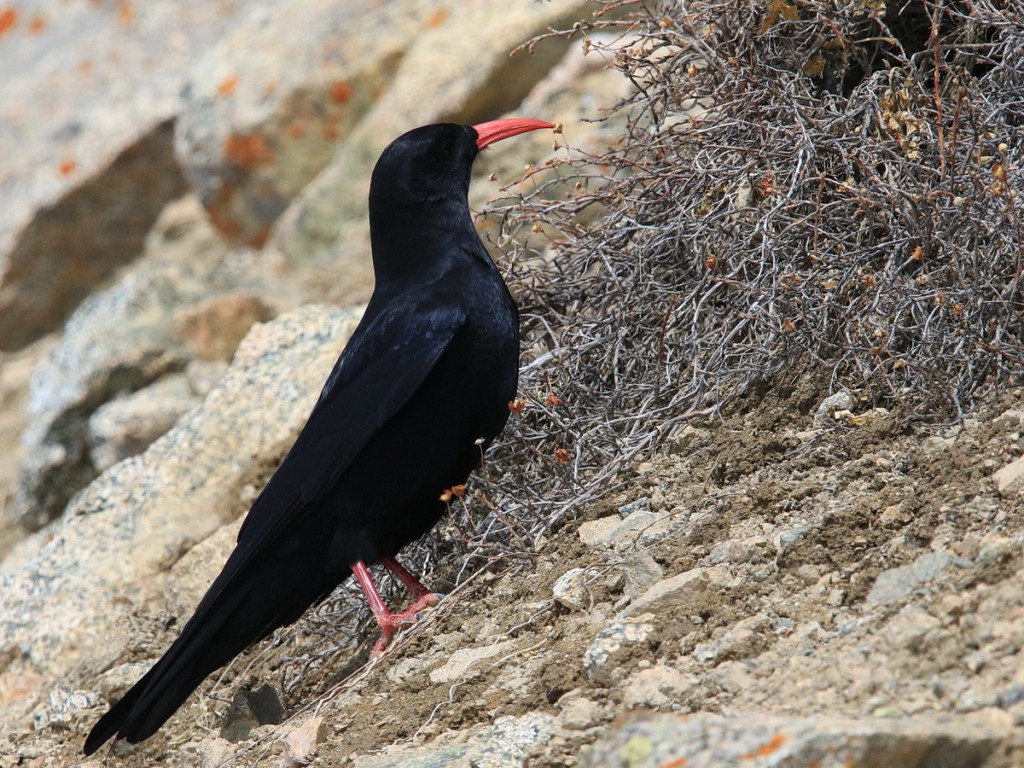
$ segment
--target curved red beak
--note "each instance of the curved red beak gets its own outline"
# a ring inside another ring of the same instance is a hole
[[[522,118],[510,118],[491,121],[472,126],[478,135],[476,146],[481,150],[493,143],[530,131],[547,128],[555,128],[554,124],[545,121]]]

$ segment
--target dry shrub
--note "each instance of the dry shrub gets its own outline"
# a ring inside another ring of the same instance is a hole
[[[451,586],[489,559],[530,553],[568,511],[610,490],[623,470],[692,417],[713,415],[730,399],[809,371],[862,392],[873,404],[895,409],[911,423],[962,419],[982,386],[1000,383],[1024,371],[1021,195],[1024,148],[1024,4],[1017,2],[933,0],[692,0],[688,5],[609,2],[594,22],[561,32],[609,59],[635,86],[635,95],[612,110],[628,125],[619,143],[599,156],[571,152],[533,172],[533,192],[496,208],[503,217],[509,277],[521,304],[526,351],[520,389],[522,403],[465,499],[453,499],[452,522],[404,555],[430,579],[438,562],[452,563],[434,583]],[[314,619],[306,629],[338,638],[336,623]]]
[[[518,520],[538,536],[568,508],[607,489],[613,475],[692,416],[713,413],[738,394],[808,371],[826,372],[833,388],[849,386],[914,423],[962,419],[982,385],[1003,382],[1024,370],[1021,195],[1024,177],[1024,4],[992,1],[693,0],[688,4],[606,3],[609,18],[565,32],[606,56],[635,84],[635,95],[615,108],[629,123],[621,143],[598,157],[577,154],[556,162],[557,174],[536,175],[537,189],[503,210],[510,243],[520,246],[512,265],[531,355],[520,384],[526,405],[493,461],[502,468],[487,493],[528,514]],[[575,181],[576,192],[566,198],[553,194]],[[537,229],[550,240],[538,246]]]

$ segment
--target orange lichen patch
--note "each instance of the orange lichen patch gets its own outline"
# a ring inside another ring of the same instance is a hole
[[[741,759],[750,760],[760,757],[765,757],[770,755],[777,751],[787,740],[786,736],[780,733],[775,735],[770,741],[757,749],[755,753],[741,756]]]
[[[247,239],[246,244],[253,248],[258,249],[263,247],[263,246],[269,238],[271,230],[270,227],[263,227]]]
[[[351,88],[347,82],[341,81],[332,84],[330,88],[330,95],[334,102],[339,104],[343,104],[347,103],[351,96]]]
[[[768,743],[759,748],[757,752],[758,756],[767,756],[774,753],[776,751],[786,742],[786,737],[782,734],[776,734]]]
[[[274,81],[266,81],[263,87],[263,91],[266,96],[271,96],[276,92],[277,88],[277,83]]]
[[[0,39],[4,36],[17,24],[18,18],[18,12],[16,8],[12,7],[6,7],[0,11]]]
[[[60,164],[58,169],[61,176],[66,177],[72,174],[77,169],[77,164],[75,160],[71,159],[67,159]]]
[[[241,229],[239,223],[230,213],[231,204],[236,192],[236,188],[229,184],[220,184],[209,197],[204,196],[203,203],[209,214],[210,221],[217,230],[227,237],[233,239],[237,237]]]
[[[681,768],[686,764],[687,760],[685,757],[681,757],[663,764],[657,768]]]
[[[134,6],[131,0],[122,0],[119,4],[117,14],[117,18],[118,22],[125,26],[129,25],[134,21],[135,15]]]
[[[322,133],[324,138],[329,141],[334,141],[338,140],[340,133],[336,127],[332,125],[325,125]]]
[[[435,11],[429,16],[427,18],[425,22],[425,26],[432,29],[441,26],[447,18],[449,14],[448,10],[442,8]]]
[[[259,166],[270,162],[273,158],[273,154],[262,135],[256,134],[231,135],[225,142],[223,151],[226,158],[240,168],[244,170],[252,170]]]
[[[87,75],[92,73],[93,69],[93,63],[91,59],[84,59],[78,63],[77,68],[80,73]]]
[[[300,139],[304,137],[306,133],[306,128],[301,122],[293,121],[286,127],[286,134],[289,138],[296,139]]]
[[[232,75],[225,78],[217,85],[217,94],[220,96],[227,96],[233,93],[236,89],[239,81],[237,76]]]
[[[33,34],[40,34],[46,29],[47,23],[45,15],[41,14],[35,14],[30,20],[28,26],[29,32]]]
[[[223,212],[211,209],[209,211],[210,221],[216,229],[228,238],[236,238],[241,230],[239,223],[233,218]]]

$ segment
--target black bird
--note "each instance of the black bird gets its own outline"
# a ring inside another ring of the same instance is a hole
[[[153,735],[208,675],[278,627],[290,624],[354,573],[383,632],[374,650],[380,652],[400,626],[437,599],[393,558],[401,548],[431,529],[445,513],[442,492],[463,483],[505,423],[516,391],[518,368],[518,310],[504,282],[475,231],[467,201],[471,167],[480,150],[497,141],[553,124],[518,117],[475,125],[439,124],[417,128],[396,139],[382,154],[372,174],[369,207],[375,287],[364,316],[333,369],[308,420],[286,458],[253,505],[239,532],[237,545],[182,632],[161,659],[98,721],[83,745],[89,755],[114,736],[136,743]],[[399,614],[389,612],[371,580],[366,566],[381,562],[416,596],[412,606]]]

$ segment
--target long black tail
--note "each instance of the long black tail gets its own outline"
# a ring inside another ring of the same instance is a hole
[[[115,735],[135,744],[154,734],[210,673],[227,663],[252,643],[265,637],[276,628],[293,622],[311,605],[332,590],[348,573],[317,576],[307,561],[263,559],[257,568],[238,547],[232,555],[179,636],[160,660],[97,722],[84,743],[84,753],[89,756]]]

